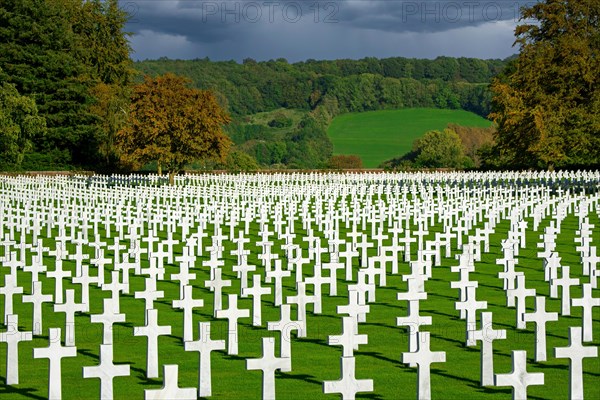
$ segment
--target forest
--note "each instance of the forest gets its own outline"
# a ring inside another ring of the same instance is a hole
[[[335,116],[345,113],[389,109],[424,107],[467,110],[485,117],[490,113],[491,94],[488,88],[492,78],[502,71],[509,60],[485,60],[466,58],[439,57],[434,60],[411,59],[397,57],[384,59],[368,58],[357,60],[312,60],[290,64],[284,59],[259,62],[248,58],[242,62],[215,62],[207,59],[185,60],[148,60],[135,63],[135,69],[143,75],[158,76],[168,72],[187,77],[196,88],[214,91],[223,105],[233,115],[233,121],[226,129],[235,145],[235,151],[244,155],[247,163],[241,164],[239,159],[230,166],[235,169],[282,168],[330,168],[333,147],[327,133],[327,127]],[[273,118],[258,124],[254,115],[269,112]]]
[[[496,129],[482,151],[475,150],[460,126],[453,132],[463,139],[464,154],[471,152],[477,168],[574,168],[598,166],[600,158],[600,60],[597,53],[600,46],[600,4],[596,1],[545,0],[524,10],[524,17],[538,22],[519,25],[515,32],[517,54],[504,60],[440,57],[431,60],[397,57],[381,59],[308,60],[291,64],[286,59],[229,61],[157,59],[133,62],[126,24],[129,17],[116,0],[3,0],[0,4],[0,170],[89,170],[111,172],[130,169],[119,150],[119,136],[134,124],[132,96],[145,80],[172,74],[180,77],[205,98],[213,98],[228,115],[222,128],[231,142],[224,141],[221,154],[229,153],[225,160],[203,159],[202,154],[185,168],[248,170],[262,168],[328,168],[334,150],[326,130],[335,116],[351,112],[422,107],[466,110],[492,120]],[[402,164],[411,160],[398,154]],[[143,169],[157,168],[149,162]]]

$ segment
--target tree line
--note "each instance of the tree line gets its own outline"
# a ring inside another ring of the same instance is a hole
[[[337,160],[331,161],[333,146],[327,134],[327,129],[332,119],[341,113],[416,107],[427,107],[469,110],[485,117],[490,112],[491,96],[488,86],[492,78],[508,61],[441,57],[434,60],[417,60],[397,57],[385,59],[368,58],[360,60],[309,61],[290,64],[284,59],[257,62],[247,58],[242,64],[233,61],[215,62],[208,59],[184,60],[170,60],[165,58],[135,62],[135,67],[145,75],[158,76],[170,72],[189,78],[194,87],[215,92],[220,101],[232,114],[232,122],[226,129],[238,152],[250,157],[254,161],[248,164],[252,170],[259,167],[324,168],[339,165]],[[305,115],[293,129],[279,129],[281,124],[276,121],[269,125],[248,123],[245,116],[280,109],[304,110]]]
[[[143,74],[155,76],[169,72],[188,77],[196,88],[213,90],[218,93],[231,113],[235,115],[246,115],[281,108],[313,110],[326,100],[335,100],[340,112],[353,112],[410,107],[431,107],[463,109],[485,116],[489,113],[490,97],[487,87],[492,78],[504,68],[508,60],[486,60],[463,58],[440,57],[434,60],[418,60],[397,57],[385,59],[368,58],[360,60],[307,61],[290,64],[284,59],[259,62],[247,59],[242,63],[231,61],[212,61],[208,59],[184,60],[172,60],[165,58],[135,62],[135,68]]]
[[[161,59],[132,62],[125,25],[129,17],[116,0],[2,0],[0,8],[0,170],[70,169],[83,168],[107,172],[122,168],[138,168],[148,160],[171,169],[210,155],[211,161],[202,161],[204,167],[252,168],[277,164],[289,167],[306,168],[347,165],[353,158],[331,160],[332,148],[326,129],[333,118],[341,113],[410,107],[460,108],[494,119],[494,132],[473,132],[457,127],[446,132],[431,133],[416,144],[412,154],[397,159],[422,165],[447,158],[429,150],[448,147],[467,164],[487,168],[570,168],[600,165],[600,25],[600,3],[594,0],[544,0],[523,10],[525,21],[518,26],[515,33],[519,55],[503,60],[439,57],[433,61],[402,58],[289,62],[283,59],[258,62],[254,60],[215,62],[208,59],[184,60]],[[156,102],[150,102],[143,96],[157,96],[152,90],[168,79],[175,79],[180,94],[167,91],[163,101],[179,101],[190,120],[176,119],[169,113],[161,113]],[[249,115],[281,109],[302,111],[298,122],[276,117],[265,126],[248,122]],[[462,141],[462,151],[457,153],[456,136]],[[155,133],[144,138],[143,128]],[[200,109],[199,114],[191,112],[191,104]],[[183,147],[196,151],[183,154]],[[217,143],[210,152],[207,143]]]

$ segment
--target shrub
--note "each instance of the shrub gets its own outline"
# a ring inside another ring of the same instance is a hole
[[[361,158],[357,155],[336,155],[331,157],[329,161],[329,168],[336,169],[363,169],[363,164]]]

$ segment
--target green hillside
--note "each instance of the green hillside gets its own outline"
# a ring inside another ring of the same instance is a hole
[[[448,123],[454,123],[465,126],[485,127],[490,126],[491,122],[473,113],[461,110],[457,110],[422,108],[410,108],[412,109],[389,110],[344,114],[335,118],[329,127],[328,133],[334,146],[334,154],[355,154],[360,156],[366,168],[374,168],[384,161],[403,154],[411,150],[413,141],[429,130],[444,129]]]

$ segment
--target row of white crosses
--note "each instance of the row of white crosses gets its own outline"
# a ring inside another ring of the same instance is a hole
[[[589,357],[598,357],[597,346],[583,346],[584,341],[592,341],[593,336],[591,315],[593,307],[600,306],[600,299],[592,297],[591,287],[597,282],[592,272],[595,268],[596,259],[582,272],[590,277],[590,283],[583,284],[583,298],[571,299],[569,287],[580,284],[579,279],[569,278],[570,266],[560,266],[560,258],[555,251],[557,235],[560,231],[561,221],[566,215],[563,211],[574,204],[576,199],[566,198],[563,204],[557,204],[555,215],[540,237],[542,242],[537,245],[545,250],[537,255],[544,260],[545,278],[549,285],[550,298],[558,298],[558,288],[562,288],[561,293],[561,315],[565,316],[570,315],[571,305],[583,308],[583,316],[582,327],[571,327],[569,337],[570,345],[566,347],[555,348],[555,358],[570,358],[570,398],[576,399],[583,398],[583,378],[582,359]],[[503,280],[507,296],[507,306],[516,308],[516,329],[526,329],[528,321],[535,323],[535,362],[547,361],[546,323],[559,320],[559,313],[546,311],[546,297],[536,294],[536,290],[526,288],[525,274],[515,271],[515,266],[519,261],[513,257],[518,253],[519,247],[525,248],[523,240],[516,240],[520,233],[509,234],[509,239],[503,242],[504,258],[496,260],[505,270],[498,275]],[[544,385],[544,375],[540,373],[528,373],[526,369],[526,351],[513,351],[513,371],[509,374],[497,374],[494,383],[498,386],[513,386],[513,398],[526,398],[527,385]],[[484,367],[484,357],[482,352],[482,385],[491,384],[492,358],[488,358],[487,367]],[[535,296],[535,311],[527,313],[525,309],[525,298]],[[576,241],[585,242],[586,237],[590,239],[584,230],[577,233]],[[587,200],[578,201],[578,207],[587,209]],[[582,225],[586,228],[590,228],[584,218]],[[498,338],[505,338],[505,332],[501,331]],[[562,277],[558,277],[557,270],[562,271]],[[588,331],[587,339],[581,332]],[[491,350],[491,342],[488,346],[488,355]],[[486,324],[482,314],[482,326]],[[543,212],[537,208],[536,213]]]
[[[307,230],[308,258],[304,258],[293,232],[293,215],[286,218],[286,208],[277,208],[277,197],[285,193],[254,188],[260,201],[244,206],[239,202],[224,200],[223,208],[231,212],[220,212],[218,207],[209,208],[206,213],[191,213],[199,207],[192,199],[199,192],[225,199],[217,190],[204,187],[164,188],[150,187],[142,190],[138,209],[111,200],[100,213],[91,213],[71,207],[58,207],[40,198],[38,204],[32,204],[29,198],[23,197],[14,217],[0,218],[8,231],[4,246],[3,265],[12,271],[5,276],[5,321],[17,324],[10,300],[23,292],[16,280],[16,270],[22,269],[31,273],[33,290],[31,296],[35,311],[41,302],[53,300],[42,292],[41,283],[35,277],[42,273],[55,280],[55,312],[66,313],[65,346],[60,346],[61,331],[52,328],[59,345],[51,343],[52,350],[37,352],[40,357],[50,356],[51,374],[60,376],[60,357],[70,356],[75,344],[73,315],[89,308],[89,284],[95,284],[113,293],[104,306],[104,314],[91,316],[92,322],[104,323],[100,369],[86,369],[83,376],[96,377],[104,368],[110,372],[102,379],[102,393],[112,393],[112,378],[129,373],[112,362],[112,323],[125,321],[119,307],[119,295],[128,292],[130,273],[146,276],[146,289],[134,295],[146,301],[146,326],[136,328],[135,333],[148,337],[147,377],[158,377],[157,336],[170,333],[170,327],[158,325],[157,313],[151,302],[165,296],[156,290],[158,280],[166,279],[164,263],[179,262],[179,273],[169,277],[180,282],[180,299],[173,302],[173,307],[183,308],[185,350],[200,352],[198,395],[210,395],[210,351],[225,348],[225,341],[214,341],[214,347],[201,347],[205,342],[212,343],[209,324],[200,326],[200,343],[193,341],[191,309],[202,306],[202,300],[192,298],[190,282],[194,280],[193,258],[202,254],[203,249],[210,252],[210,259],[203,264],[211,270],[211,279],[204,284],[214,292],[215,317],[228,319],[230,325],[227,349],[230,354],[237,354],[237,319],[249,317],[249,311],[237,308],[237,295],[229,294],[227,310],[222,308],[222,289],[233,284],[222,278],[223,253],[221,225],[243,222],[245,233],[238,231],[235,270],[239,275],[242,296],[253,296],[253,324],[261,326],[260,297],[272,293],[281,309],[281,322],[268,324],[269,329],[278,330],[290,319],[289,305],[297,306],[299,338],[306,335],[306,304],[313,304],[315,313],[319,313],[322,300],[321,284],[329,284],[330,294],[335,296],[337,268],[345,269],[346,279],[353,281],[352,259],[358,258],[362,267],[348,295],[349,304],[337,312],[350,315],[344,318],[344,336],[348,317],[353,325],[352,335],[358,335],[358,323],[364,321],[368,312],[367,302],[375,302],[375,287],[386,285],[387,263],[391,263],[391,273],[397,273],[398,254],[404,251],[404,261],[410,261],[411,274],[405,275],[410,290],[399,295],[399,300],[408,300],[409,316],[396,322],[411,327],[409,349],[403,358],[410,365],[419,367],[419,397],[428,398],[429,363],[443,361],[443,355],[430,353],[428,332],[420,332],[418,326],[431,324],[431,318],[419,316],[419,300],[427,299],[423,284],[432,274],[433,260],[439,265],[442,246],[448,256],[453,238],[461,247],[458,288],[461,292],[457,308],[467,320],[467,345],[478,339],[474,317],[478,308],[486,308],[475,299],[475,285],[469,285],[468,271],[481,255],[480,244],[489,249],[489,237],[500,218],[507,215],[514,223],[508,241],[523,247],[525,226],[519,222],[517,213],[509,213],[516,206],[525,208],[548,195],[543,189],[522,189],[521,197],[511,202],[513,191],[474,191],[473,195],[498,196],[489,206],[467,199],[470,212],[465,212],[465,198],[457,188],[443,192],[448,199],[444,213],[435,213],[436,203],[425,199],[434,192],[431,188],[401,186],[401,196],[394,197],[394,191],[386,180],[394,182],[397,176],[378,176],[373,180],[387,183],[367,190],[361,186],[362,195],[350,202],[342,202],[339,211],[346,216],[340,221],[329,195],[314,208],[304,195],[295,201],[300,205],[295,209],[291,198],[287,211],[300,209]],[[281,362],[273,360],[271,340],[263,343],[263,361],[249,364],[249,368],[264,369],[264,396],[274,393],[274,381],[270,378],[275,368],[286,370],[292,366],[290,341],[281,341]],[[259,221],[262,237],[260,259],[266,272],[266,283],[273,282],[273,287],[262,287],[261,275],[253,275],[253,286],[247,285],[248,273],[256,271],[256,266],[246,265],[247,222]],[[344,346],[341,382],[325,384],[325,391],[337,391],[351,398],[357,391],[372,391],[372,382],[354,379],[354,359]],[[50,186],[59,202],[69,203],[75,191],[95,207],[99,203],[91,191],[86,192],[83,181],[69,189],[69,181]],[[44,224],[30,224],[29,220],[40,221],[36,213],[45,215],[46,227],[59,229],[53,252],[38,239],[35,247],[28,246],[22,237],[40,234]],[[197,220],[184,218],[181,229],[185,244],[182,258],[174,261],[173,252],[175,226],[166,220],[171,213],[200,215]],[[346,261],[323,263],[319,260],[326,251],[312,230],[313,222],[324,234],[331,249],[346,249],[338,254]],[[269,237],[273,235],[286,240],[288,269],[283,269]],[[315,182],[314,193],[344,193],[344,185],[334,186],[317,176],[310,176]],[[285,305],[281,296],[282,279],[290,279],[292,271],[297,285],[297,295],[288,297]],[[165,366],[165,387],[161,393],[178,392],[175,368]],[[437,235],[433,243],[424,239],[437,216],[437,221],[454,228]],[[74,291],[62,291],[62,281],[65,277],[80,285],[82,302],[76,304]],[[517,306],[523,297],[518,291],[525,286],[515,277],[506,280]],[[97,269],[98,275],[91,277],[83,246],[94,247],[94,256],[90,261]],[[208,219],[215,225],[211,246],[202,246]],[[463,238],[485,215],[489,215],[486,225],[463,243]],[[42,261],[44,253],[56,257],[55,270],[48,271]],[[408,229],[409,214],[418,210],[423,217],[416,219],[417,231]],[[140,197],[140,193],[120,187],[118,193],[128,199]],[[172,199],[175,203],[166,208],[154,207],[157,198]],[[103,197],[116,195],[99,182],[93,184]],[[339,224],[345,224],[351,231],[345,240],[339,238]],[[61,267],[66,258],[75,262],[75,274]],[[312,277],[303,278],[302,264],[313,265]],[[105,282],[103,267],[113,264],[110,283]],[[49,389],[51,393],[60,392],[60,380],[54,380]],[[373,194],[389,196],[389,203],[373,200]],[[517,311],[517,324],[527,316],[520,305]],[[558,204],[555,210],[558,219],[568,206]],[[30,194],[49,193],[29,182],[33,187]],[[76,244],[74,254],[68,254],[66,243]],[[168,238],[162,241],[154,235],[163,230]],[[149,263],[145,270],[142,266],[142,256],[145,252]],[[112,250],[114,259],[105,258],[104,249]],[[27,253],[35,252],[31,266],[27,262]],[[367,249],[376,248],[377,256],[367,256]],[[314,295],[307,295],[306,284],[314,287]],[[367,221],[371,226],[370,235],[364,233]],[[414,184],[431,177],[419,175]],[[107,238],[99,237],[102,224]],[[399,221],[406,221],[404,236]],[[329,269],[329,278],[322,275],[322,269]],[[392,245],[382,245],[391,235]],[[226,177],[208,177],[218,182]],[[267,231],[272,222],[276,232]],[[360,182],[371,178],[358,175]],[[239,207],[245,211],[235,213],[231,211]],[[42,332],[40,311],[38,330]],[[230,241],[236,231],[230,229]],[[19,212],[21,206],[29,211]],[[56,210],[75,210],[63,213]],[[353,180],[341,175],[340,179]]]

